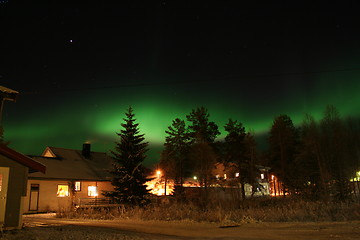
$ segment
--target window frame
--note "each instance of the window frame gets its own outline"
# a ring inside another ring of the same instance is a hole
[[[70,196],[69,185],[67,184],[57,184],[57,191],[56,196],[59,197],[66,197]],[[59,192],[59,188],[60,186],[64,186],[65,188],[65,185],[67,190],[65,195],[60,195]]]
[[[98,192],[98,186],[96,186],[90,185],[92,186],[88,186],[87,192],[87,196],[90,197],[97,197],[99,195]],[[94,191],[91,191],[90,188],[94,188]],[[93,192],[94,192],[94,194],[90,194]]]
[[[75,181],[74,184],[74,191],[76,192],[80,192],[82,187],[81,184],[82,186],[81,181]],[[77,187],[78,185],[78,189]]]

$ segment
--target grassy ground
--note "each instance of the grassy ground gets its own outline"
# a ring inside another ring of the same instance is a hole
[[[331,202],[309,201],[287,198],[275,198],[261,199],[250,199],[237,205],[230,205],[217,202],[212,202],[205,208],[192,203],[181,204],[173,202],[158,204],[152,204],[144,208],[130,208],[120,207],[108,209],[91,209],[79,211],[72,211],[56,213],[58,224],[55,217],[51,220],[56,224],[44,225],[36,225],[37,221],[45,221],[43,216],[39,220],[28,218],[28,226],[20,231],[5,232],[0,238],[2,240],[18,240],[22,239],[37,240],[53,240],[58,239],[62,240],[79,239],[98,240],[113,239],[128,240],[133,239],[137,240],[150,239],[189,239],[184,236],[182,238],[165,236],[161,235],[168,228],[178,228],[183,225],[183,230],[188,230],[190,226],[195,228],[189,236],[199,232],[197,229],[203,227],[207,224],[216,224],[215,228],[208,228],[202,232],[207,233],[211,230],[216,234],[220,232],[218,226],[241,226],[239,234],[249,233],[249,238],[259,234],[259,238],[266,228],[274,232],[269,232],[269,238],[260,238],[261,239],[278,239],[277,236],[284,234],[296,237],[299,232],[299,226],[289,227],[294,224],[301,224],[305,225],[302,235],[297,239],[309,239],[305,237],[310,233],[317,236],[321,233],[324,238],[317,239],[327,239],[332,236],[348,236],[350,240],[359,238],[360,203],[355,201],[339,202]],[[143,233],[138,229],[131,229],[134,224],[139,227],[142,223],[144,229],[154,229],[158,227],[160,235],[148,235]],[[343,230],[338,227],[318,227],[327,222],[334,222],[334,224],[342,224]],[[130,231],[125,232],[125,225]],[[65,219],[73,219],[72,223]],[[343,228],[351,225],[351,229]],[[101,226],[95,224],[103,222]],[[155,225],[149,228],[150,223]],[[68,221],[65,225],[62,221]],[[328,228],[329,232],[323,231]],[[76,226],[73,224],[81,224]]]
[[[189,203],[185,204],[172,203],[164,204],[153,204],[145,208],[124,208],[124,207],[109,209],[91,209],[73,212],[58,212],[58,217],[93,219],[125,219],[148,220],[175,221],[182,221],[186,220],[198,222],[238,223],[251,222],[249,223],[260,222],[307,222],[330,221],[345,221],[360,220],[360,203],[351,201],[345,202],[329,202],[296,200],[289,198],[271,198],[269,199],[254,199],[243,202],[237,207],[215,204],[211,205],[206,208],[202,208],[194,204]]]

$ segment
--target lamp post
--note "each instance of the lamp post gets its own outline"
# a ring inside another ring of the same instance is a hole
[[[157,175],[158,180],[160,183],[162,187],[161,181],[160,177],[161,179],[161,171],[159,170],[158,169],[156,173]],[[166,183],[167,180],[165,176],[164,183],[164,194],[166,197],[166,189],[167,181]]]

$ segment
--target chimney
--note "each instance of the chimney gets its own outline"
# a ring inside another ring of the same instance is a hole
[[[91,144],[89,143],[84,143],[83,146],[82,151],[82,155],[87,158],[91,157],[90,156],[90,154]]]

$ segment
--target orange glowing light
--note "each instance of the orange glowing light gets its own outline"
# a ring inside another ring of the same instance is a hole
[[[165,179],[161,178],[160,179],[161,173],[161,172],[159,169],[158,172],[157,170],[151,178],[153,179],[153,180],[146,182],[147,188],[152,194],[160,196],[165,195],[169,195],[173,193],[174,185],[173,181],[167,179],[165,184]]]

